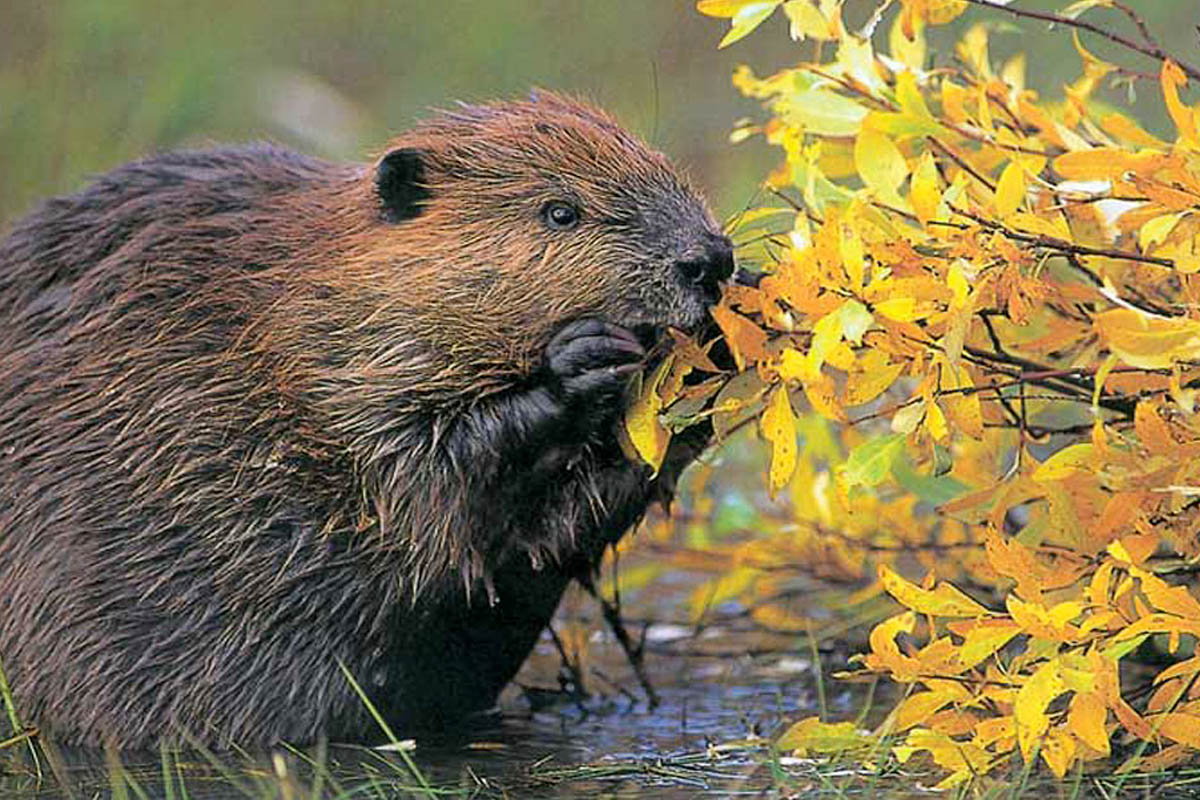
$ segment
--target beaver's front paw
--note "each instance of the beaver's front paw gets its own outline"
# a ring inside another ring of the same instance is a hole
[[[622,395],[630,377],[642,367],[646,352],[633,333],[622,327],[595,319],[584,319],[568,324],[554,336],[545,351],[545,366],[550,390],[570,411],[588,416],[612,417],[620,410]]]

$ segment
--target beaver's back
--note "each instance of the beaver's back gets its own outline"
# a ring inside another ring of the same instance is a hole
[[[168,153],[125,165],[101,177],[80,193],[48,200],[14,227],[0,242],[0,333],[6,343],[48,331],[60,332],[63,325],[92,314],[126,288],[130,271],[145,274],[160,269],[164,278],[191,285],[235,253],[221,247],[246,232],[247,216],[268,212],[270,201],[306,190],[317,184],[344,177],[347,169],[267,143],[238,147]],[[204,259],[179,263],[181,239],[189,249],[211,246]],[[72,286],[78,281],[88,282],[86,297],[73,297]]]
[[[229,732],[246,701],[271,710],[258,724],[285,717],[314,733],[328,721],[315,705],[308,715],[286,707],[298,701],[296,681],[270,674],[269,663],[317,647],[337,652],[341,635],[305,604],[340,605],[351,630],[367,622],[349,608],[370,579],[336,565],[351,562],[349,542],[330,542],[320,528],[331,516],[312,487],[338,462],[298,450],[297,420],[271,391],[269,358],[243,344],[249,326],[281,289],[271,281],[244,280],[272,259],[287,258],[290,243],[261,234],[288,199],[348,175],[340,168],[272,146],[260,146],[168,154],[121,167],[78,194],[51,200],[18,224],[0,244],[0,595],[0,654],[22,699],[21,712],[70,738],[98,741],[120,718],[131,742],[185,716]],[[249,609],[273,607],[252,629],[239,622]],[[180,712],[195,691],[206,695],[202,714]],[[221,702],[222,682],[240,697]],[[257,251],[249,244],[265,238],[273,249]],[[255,649],[259,657],[220,661]],[[82,694],[87,702],[66,704],[63,699]],[[307,580],[304,594],[291,588]]]

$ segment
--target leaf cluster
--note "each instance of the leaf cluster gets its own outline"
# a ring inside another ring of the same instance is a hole
[[[873,734],[895,737],[894,758],[928,757],[945,770],[945,787],[987,774],[1017,756],[1059,774],[1132,751],[1140,768],[1162,768],[1200,753],[1200,603],[1189,586],[1200,552],[1200,112],[1184,98],[1198,71],[1166,54],[1134,11],[1115,0],[1081,0],[1050,14],[985,0],[884,1],[860,31],[844,24],[841,0],[700,0],[699,11],[731,22],[723,47],[782,13],[794,39],[818,42],[815,59],[764,77],[739,67],[733,84],[763,105],[764,119],[737,126],[732,141],[760,136],[783,152],[782,163],[765,179],[761,201],[732,221],[742,263],[758,267],[754,279],[729,287],[714,314],[737,370],[720,371],[700,344],[680,336],[673,356],[646,381],[626,420],[631,447],[651,465],[660,462],[672,433],[709,418],[719,439],[755,426],[771,453],[765,484],[786,512],[757,539],[723,550],[728,596],[755,588],[754,571],[804,567],[865,585],[856,598],[887,594],[901,609],[872,628],[853,677],[885,676],[912,689]],[[1026,56],[994,64],[985,23],[969,26],[951,53],[931,53],[926,30],[954,20],[971,6],[1058,22],[1074,36],[1081,73],[1052,101],[1025,87]],[[1152,79],[1174,126],[1173,139],[1161,139],[1097,97],[1097,89],[1131,69],[1096,58],[1084,45],[1084,35],[1102,35],[1155,64]],[[798,752],[867,749],[853,724],[799,721],[779,743]],[[1130,33],[1111,32],[1086,20],[1097,7],[1124,12]],[[1137,681],[1128,667],[1150,649],[1166,665]],[[803,626],[767,604],[763,622]]]

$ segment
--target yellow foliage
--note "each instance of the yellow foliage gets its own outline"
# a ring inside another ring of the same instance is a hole
[[[1200,754],[1199,599],[1170,568],[1200,559],[1200,264],[1200,109],[1187,104],[1198,71],[1163,55],[1157,76],[1161,100],[1174,127],[1174,141],[1162,141],[1096,97],[1120,70],[1075,41],[1082,68],[1059,102],[1044,102],[1024,84],[1038,54],[994,65],[982,8],[955,48],[956,57],[928,70],[927,30],[962,15],[966,0],[907,0],[883,5],[886,37],[846,29],[839,0],[700,0],[700,12],[730,21],[722,47],[743,38],[778,12],[794,39],[818,40],[813,59],[762,79],[740,67],[734,86],[764,105],[762,124],[742,124],[739,139],[761,133],[781,154],[762,205],[741,216],[771,235],[760,261],[742,258],[760,280],[728,290],[713,314],[737,367],[727,373],[690,355],[685,362],[709,376],[692,388],[658,369],[631,409],[626,427],[637,450],[650,463],[663,451],[658,432],[712,417],[718,433],[754,419],[771,453],[768,484],[778,506],[760,539],[720,549],[724,565],[703,598],[739,598],[752,607],[787,578],[782,564],[859,583],[862,598],[886,592],[902,609],[872,627],[859,674],[881,675],[913,687],[877,733],[905,735],[891,753],[902,763],[920,754],[944,770],[943,788],[984,776],[1016,754],[1063,777],[1085,762],[1109,757],[1117,737],[1140,739],[1159,749],[1143,759],[1165,767]],[[796,723],[778,743],[801,754],[847,752],[869,758],[872,737],[849,724],[809,719]],[[1157,642],[1178,661],[1141,686],[1121,686],[1122,665],[1141,645]],[[754,618],[789,625],[806,618],[765,603]],[[1062,11],[1064,24],[1107,2],[1077,2]]]

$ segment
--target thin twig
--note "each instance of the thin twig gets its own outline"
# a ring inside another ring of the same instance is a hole
[[[1041,234],[1036,235],[1017,232],[987,218],[956,207],[951,208],[954,213],[972,219],[984,227],[1001,233],[1006,237],[1013,240],[1066,253],[1090,256],[1101,256],[1132,261],[1174,269],[1177,265],[1171,259],[1134,253],[1117,249],[1093,247]]]
[[[619,608],[600,595],[593,582],[580,580],[579,582],[590,595],[599,603],[605,620],[617,641],[622,648],[646,696],[649,708],[653,709],[659,705],[660,699],[651,682],[645,669],[644,658],[644,641],[635,645],[624,623]]]
[[[1126,4],[1117,0],[1112,0],[1112,5],[1126,15],[1133,23],[1137,28],[1141,37],[1146,44],[1151,47],[1159,47],[1158,43],[1150,32],[1148,27],[1143,18],[1139,15],[1130,7]]]
[[[960,156],[949,147],[934,137],[927,137],[928,142],[952,160],[961,168],[982,184],[994,192],[996,188],[996,184],[978,172],[971,166]]]
[[[1182,71],[1194,80],[1200,81],[1200,70],[1172,56],[1155,42],[1139,43],[1105,28],[1080,19],[1073,19],[1052,13],[1012,7],[993,0],[966,0],[971,4],[1011,14],[1016,17],[1034,19],[1054,24],[1059,24],[1096,34],[1115,43],[1161,62],[1171,61],[1179,66]]]

